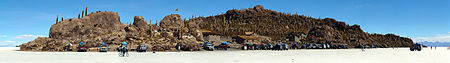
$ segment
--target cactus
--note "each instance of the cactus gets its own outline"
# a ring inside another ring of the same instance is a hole
[[[81,17],[84,17],[84,13],[86,12],[82,11],[82,13]]]
[[[153,37],[152,30],[153,32],[153,28],[151,24],[152,21],[150,20],[149,19],[150,23],[149,29],[150,27],[149,31],[150,29],[150,38]]]
[[[57,13],[56,23],[58,23],[58,15]]]
[[[85,11],[85,16],[89,15],[88,14],[87,7],[88,9],[87,5]]]
[[[78,14],[78,18],[80,18],[80,14]]]
[[[182,34],[181,34],[181,28],[183,28],[181,27],[181,23],[179,24],[179,26],[177,30],[178,31],[178,35],[179,35],[178,38],[181,39],[182,36]],[[181,22],[181,21],[180,21]]]

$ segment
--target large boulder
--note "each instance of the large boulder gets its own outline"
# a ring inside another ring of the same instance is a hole
[[[142,16],[135,16],[134,19],[133,25],[135,25],[135,26],[140,28],[144,28],[148,27],[147,24],[148,24],[144,19]]]
[[[46,44],[48,42],[55,41],[47,37],[39,37],[34,40],[21,45],[19,45],[21,51],[41,51],[42,50],[44,46],[46,46],[45,42]]]
[[[49,34],[49,38],[61,40],[65,40],[78,41],[76,42],[86,41],[95,38],[105,35],[111,35],[109,34],[116,33],[113,35],[118,36],[125,36],[124,32],[126,32],[122,29],[124,29],[125,25],[120,22],[120,18],[117,13],[111,12],[96,12],[98,13],[93,13],[86,16],[82,18],[67,19],[51,26]],[[108,40],[111,41],[119,41],[124,39],[116,39],[114,40]],[[101,39],[105,39],[102,36]],[[106,40],[101,40],[104,41]]]
[[[147,37],[150,37],[150,31],[151,33],[149,26],[145,20],[142,16],[135,16],[134,19],[133,25],[129,25],[125,27],[126,34],[126,36],[127,34],[126,39],[129,40],[137,42],[143,42],[139,40],[142,40]]]
[[[179,29],[184,24],[182,19],[181,19],[180,15],[176,14],[172,14],[172,15],[165,16],[163,19],[163,20],[160,21],[160,27],[163,28],[173,30]]]
[[[201,33],[200,28],[196,21],[197,20],[189,20],[185,26],[188,30],[189,32],[188,33],[192,34],[196,39],[198,41],[204,41],[202,31]]]
[[[47,39],[55,40],[50,42],[48,41],[43,41],[39,38],[34,41],[29,42],[32,43],[39,43],[46,42],[51,43],[47,44],[46,48],[51,48],[49,49],[40,49],[43,51],[51,51],[51,49],[59,49],[62,45],[60,44],[64,44],[69,42],[73,42],[73,44],[77,44],[80,42],[84,42],[87,44],[86,45],[94,47],[95,46],[102,42],[105,42],[109,44],[118,44],[121,42],[125,41],[125,32],[124,27],[127,25],[120,23],[120,18],[117,13],[113,12],[95,12],[97,13],[92,13],[87,16],[81,18],[77,18],[67,19],[60,22],[52,25],[49,32],[49,38]],[[53,47],[52,43],[53,45],[54,43],[56,47]],[[23,47],[27,48],[29,47],[25,46]],[[56,51],[61,51],[59,50],[53,50]]]

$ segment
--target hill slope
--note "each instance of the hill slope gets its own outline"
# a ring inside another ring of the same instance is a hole
[[[303,34],[306,35],[306,39],[302,39],[301,42],[318,43],[346,44],[348,44],[351,46],[355,46],[361,44],[373,44],[384,47],[399,46],[409,46],[413,43],[411,39],[397,36],[393,34],[388,34],[384,35],[378,34],[370,34],[362,30],[359,25],[347,25],[346,23],[342,22],[329,18],[322,19],[318,19],[301,15],[289,14],[274,11],[266,9],[262,6],[256,6],[253,8],[251,8],[240,10],[235,9],[229,10],[224,14],[214,16],[194,18],[189,20],[199,21],[199,27],[203,29],[207,29],[219,32],[225,35],[230,36],[242,35],[245,32],[254,32],[261,35],[268,36],[276,40],[282,40],[290,34],[299,35]]]

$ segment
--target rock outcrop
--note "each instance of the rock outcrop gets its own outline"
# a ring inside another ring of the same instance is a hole
[[[182,19],[181,19],[180,15],[176,14],[171,14],[173,15],[169,15],[163,18],[163,20],[161,20],[160,25],[161,28],[164,28],[170,30],[174,30],[179,29],[182,25],[183,27],[183,23],[184,24]]]
[[[184,23],[180,18],[180,16],[175,14],[167,16],[162,22],[169,29],[173,29],[173,31],[160,31],[164,28],[156,26],[147,23],[143,17],[139,16],[134,16],[134,21],[132,25],[127,24],[123,24],[120,22],[120,18],[117,13],[111,12],[95,12],[97,13],[92,13],[82,18],[77,18],[67,19],[55,24],[51,26],[50,30],[49,37],[39,37],[34,40],[24,44],[20,45],[21,49],[19,50],[28,51],[63,51],[64,44],[71,43],[74,45],[70,48],[76,48],[80,42],[84,42],[88,47],[94,47],[100,46],[100,42],[104,42],[111,47],[111,50],[115,50],[119,46],[121,42],[125,42],[129,43],[129,47],[134,50],[138,45],[142,44],[146,45],[150,47],[149,51],[153,50],[158,51],[175,51],[176,49],[174,48],[177,43],[181,43],[186,44],[185,50],[199,50],[199,48],[195,46],[198,42],[197,38],[177,39],[178,35],[173,35],[179,33],[177,29],[182,29],[180,25]],[[189,32],[185,34],[190,34]],[[176,24],[178,25],[171,25]]]
[[[68,19],[61,21],[58,23],[51,26],[49,34],[49,39],[55,40],[57,43],[61,43],[64,44],[70,42],[74,44],[78,44],[80,42],[85,42],[87,46],[96,46],[101,42],[105,42],[109,44],[119,44],[125,40],[125,31],[123,30],[126,25],[120,22],[120,18],[117,13],[111,12],[96,12],[98,13],[93,13],[86,16],[82,18],[77,19],[79,18]],[[64,46],[58,45],[59,47],[57,48],[61,48]],[[61,50],[63,49],[58,49]]]
[[[188,33],[192,34],[196,39],[197,37],[197,41],[204,41],[202,31],[201,33],[200,28],[198,24],[196,24],[198,23],[193,20],[188,20],[190,21],[187,21],[185,26],[187,27],[184,27],[188,29]]]
[[[143,17],[141,16],[135,16],[134,19],[133,25],[135,25],[137,27],[141,28],[148,27],[147,24],[147,23]]]

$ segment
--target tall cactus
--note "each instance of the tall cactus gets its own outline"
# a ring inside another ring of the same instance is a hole
[[[153,21],[149,20],[150,22],[150,27],[149,25],[150,30],[149,28],[150,32],[150,38],[153,37],[152,30],[153,32],[153,27],[151,23]]]
[[[58,22],[58,15],[57,13],[56,22],[57,24]]]
[[[182,31],[182,25],[183,21],[180,21],[179,28],[178,33],[179,31],[179,38],[182,39],[182,34],[183,36]]]
[[[84,10],[82,10],[82,14],[81,17],[84,17],[84,12],[85,14]]]
[[[87,12],[88,7],[86,5],[85,12],[85,16],[89,15],[88,14],[88,10]]]

